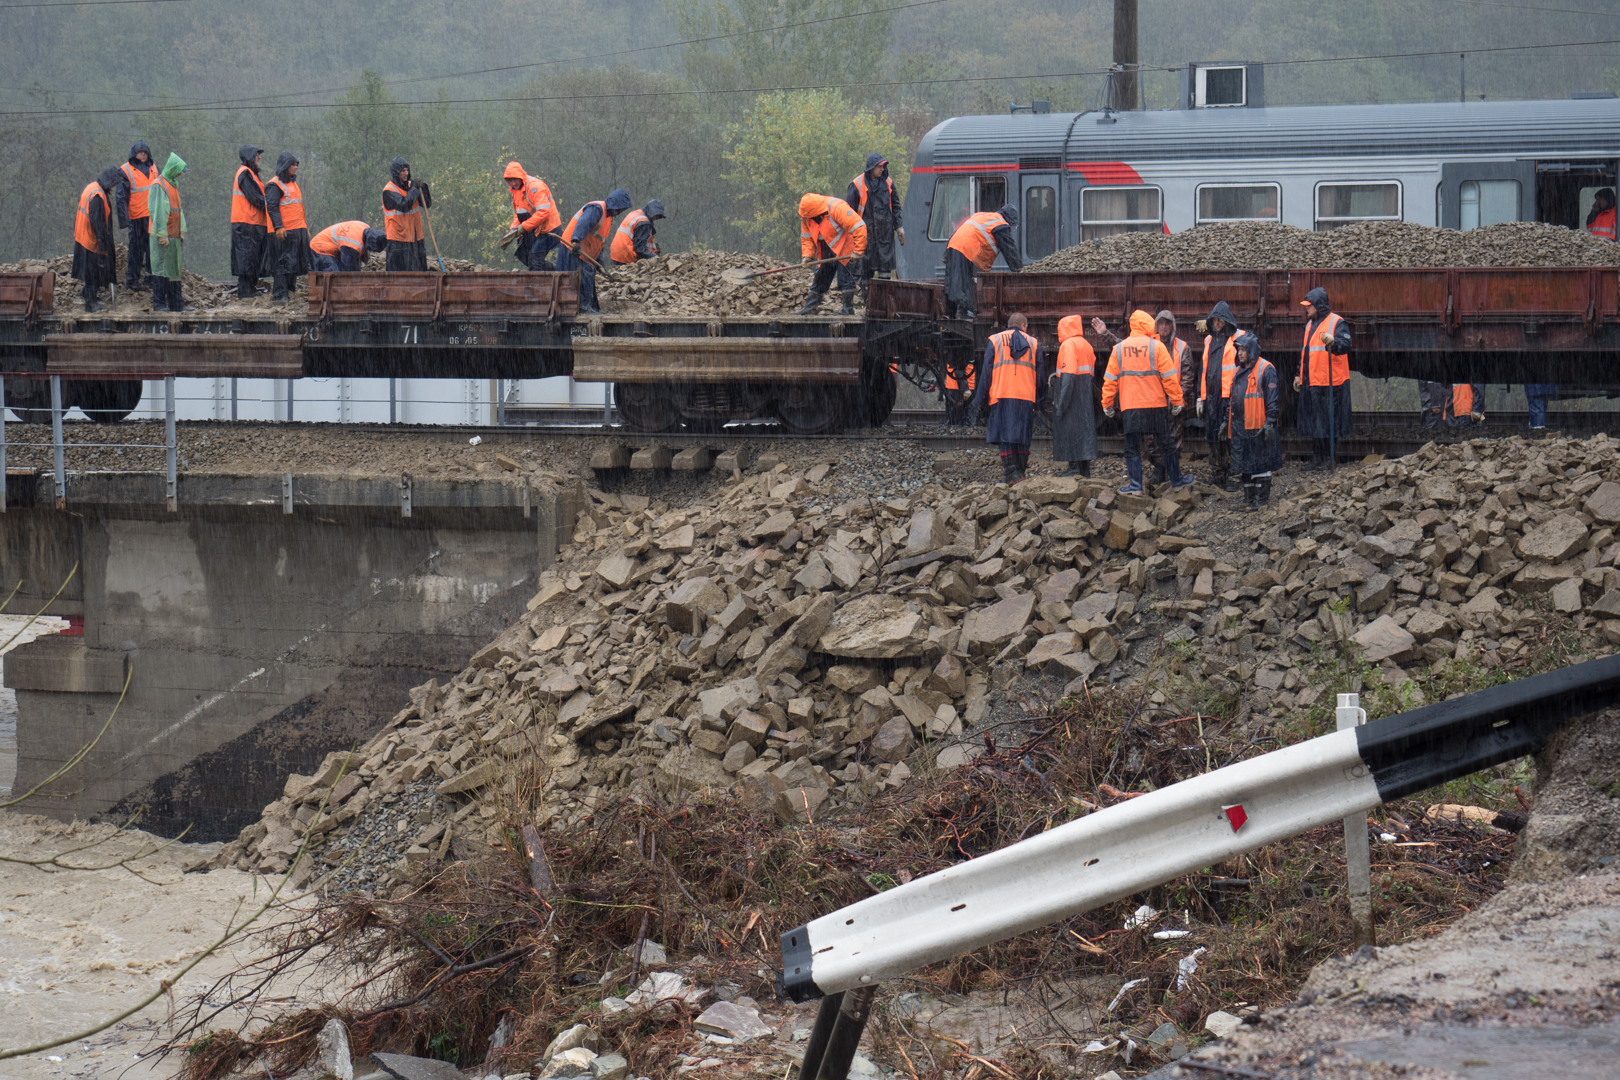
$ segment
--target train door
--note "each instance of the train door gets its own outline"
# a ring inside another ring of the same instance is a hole
[[[1535,161],[1535,221],[1583,230],[1597,192],[1606,188],[1613,190],[1616,183],[1616,161],[1611,160]]]
[[[1059,175],[1056,171],[1036,173],[1020,172],[1021,195],[1020,208],[1022,235],[1021,253],[1026,264],[1045,257],[1059,249],[1059,218],[1058,209]]]

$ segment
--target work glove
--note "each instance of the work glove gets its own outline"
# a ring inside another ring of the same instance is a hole
[[[900,245],[904,246],[906,241],[905,229],[902,227],[896,230],[896,236]]]
[[[1293,387],[1296,392],[1301,391],[1302,387],[1301,377],[1296,375],[1293,381]]]
[[[1485,415],[1481,412],[1475,412],[1471,414],[1471,420],[1475,423],[1483,423],[1485,420]]]
[[[523,231],[521,228],[511,228],[502,236],[498,242],[498,246],[503,249],[509,246],[522,235]]]
[[[1109,406],[1103,410],[1105,416],[1111,419],[1116,418],[1118,415],[1119,411],[1117,406]]]
[[[801,267],[806,266],[815,261],[812,256],[803,256],[801,259]]]
[[[287,234],[287,229],[284,227],[275,230],[275,236],[278,241],[285,241]]]
[[[157,241],[161,247],[165,247],[169,246],[170,242],[169,238],[165,236],[160,236]]]
[[[1204,411],[1204,399],[1201,398],[1196,401],[1195,410],[1196,416],[1202,418]]]
[[[1171,406],[1171,416],[1178,416],[1183,412],[1184,406],[1179,404]]]
[[[1275,428],[1268,422],[1262,429],[1260,433],[1263,440],[1269,442],[1275,437]]]

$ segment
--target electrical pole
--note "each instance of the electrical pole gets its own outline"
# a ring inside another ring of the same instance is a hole
[[[1139,109],[1138,41],[1137,37],[1138,11],[1138,0],[1114,0],[1113,47],[1113,63],[1117,69],[1112,76],[1114,92],[1112,105],[1115,110],[1127,111]]]

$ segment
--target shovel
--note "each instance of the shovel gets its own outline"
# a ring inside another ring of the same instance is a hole
[[[578,257],[597,270],[604,280],[611,282],[616,280],[602,265],[599,261],[579,251]],[[563,242],[564,249],[568,249],[568,244],[558,232],[550,232],[545,235],[551,236]]]
[[[756,278],[785,272],[791,270],[821,266],[829,263],[842,261],[837,256],[808,263],[795,264],[764,271],[745,270],[740,268],[725,269],[721,274],[722,279],[733,284],[743,284]]]

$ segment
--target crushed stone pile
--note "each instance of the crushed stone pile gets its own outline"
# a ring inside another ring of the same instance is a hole
[[[612,266],[613,283],[598,278],[598,290],[604,314],[624,316],[725,316],[789,314],[804,303],[815,269],[798,267],[739,285],[725,280],[721,275],[727,269],[762,271],[780,268],[784,264],[771,257],[755,254],[704,251],[673,254],[622,266]],[[820,311],[824,314],[835,313],[842,300],[835,281]],[[864,294],[857,289],[856,310],[863,310]]]
[[[1585,441],[1505,439],[1431,445],[1406,459],[1370,462],[1303,479],[1269,509],[1246,515],[1210,487],[1129,496],[1098,480],[1039,475],[1012,489],[993,483],[931,484],[907,495],[834,502],[830,466],[775,469],[737,480],[714,500],[657,514],[646,497],[590,491],[563,566],[545,574],[527,616],[482,650],[450,685],[426,684],[355,754],[332,754],[314,775],[289,777],[284,795],[220,854],[220,864],[280,873],[312,829],[317,862],[300,883],[350,863],[361,824],[394,861],[346,882],[380,888],[455,855],[458,845],[493,842],[522,784],[542,785],[541,826],[578,828],[605,797],[627,789],[733,788],[748,805],[789,824],[833,815],[924,770],[971,767],[997,694],[1017,677],[1042,679],[1070,694],[1090,683],[1141,684],[1156,707],[1168,699],[1152,685],[1165,667],[1239,703],[1238,716],[1259,738],[1314,712],[1326,724],[1341,676],[1324,674],[1335,657],[1352,661],[1364,695],[1388,694],[1385,711],[1418,706],[1453,674],[1462,685],[1496,669],[1518,675],[1612,651],[1620,641],[1620,443],[1601,434]]]
[[[1463,231],[1399,222],[1365,222],[1321,232],[1273,223],[1240,222],[1206,225],[1174,234],[1152,233],[1121,234],[1059,251],[1026,267],[1024,273],[1265,268],[1385,268],[1543,266],[1595,266],[1620,264],[1620,245],[1577,230],[1531,222],[1504,223]]]

